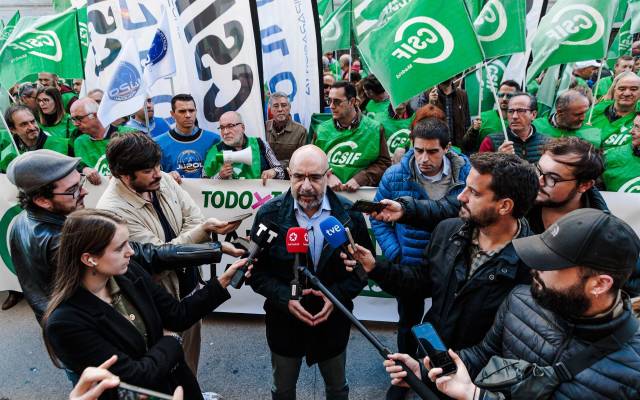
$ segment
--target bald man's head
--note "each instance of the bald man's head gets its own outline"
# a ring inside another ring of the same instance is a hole
[[[321,205],[326,192],[326,188],[328,183],[328,177],[330,174],[327,156],[320,148],[314,145],[306,145],[297,149],[291,156],[288,169],[291,180],[291,190],[294,198],[302,210],[308,215],[312,215],[318,210]]]
[[[95,100],[85,97],[74,102],[70,108],[70,114],[73,122],[80,132],[88,134],[95,138],[100,138],[104,132],[104,128],[97,118],[98,104]]]
[[[306,162],[315,160],[317,163],[319,168],[326,170],[328,167],[328,160],[327,156],[322,149],[312,144],[308,144],[300,147],[293,153],[290,159],[289,166],[292,170],[296,163],[301,162]]]

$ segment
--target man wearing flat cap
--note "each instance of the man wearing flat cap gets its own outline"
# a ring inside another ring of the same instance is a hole
[[[505,301],[498,312],[493,326],[482,342],[457,354],[449,351],[458,368],[454,375],[439,378],[440,368],[433,368],[427,375],[443,393],[455,398],[504,399],[504,392],[514,394],[513,390],[521,390],[520,398],[551,398],[576,399],[640,399],[640,340],[639,323],[632,313],[629,297],[620,289],[635,267],[640,251],[640,239],[628,224],[604,211],[586,208],[574,211],[561,218],[541,234],[512,240],[517,254],[532,270],[533,280],[532,286],[517,286]],[[528,378],[520,378],[518,389],[505,383],[499,394],[486,391],[487,386],[476,387],[470,377],[483,376],[491,371],[497,373],[498,361],[492,356],[502,358],[501,362],[514,365],[515,361],[533,364],[539,369]],[[397,377],[395,367],[389,365],[387,370]]]

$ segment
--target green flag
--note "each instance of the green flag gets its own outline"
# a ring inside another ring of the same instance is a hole
[[[321,28],[322,47],[323,53],[350,48],[351,40],[351,31],[350,27],[351,17],[351,0],[347,0],[337,9],[330,15],[325,23]]]
[[[0,52],[0,85],[8,87],[21,80],[28,75],[43,71],[55,73],[64,78],[83,78],[83,65],[82,61],[76,9],[72,8],[63,13],[39,18],[27,17],[20,20],[15,29]]]
[[[82,65],[85,66],[88,49],[89,41],[88,20],[87,5],[77,8],[77,14],[78,32],[80,44],[81,53],[82,57]]]
[[[532,46],[533,61],[528,72],[528,81],[532,81],[548,66],[584,60],[601,59],[606,55],[608,41],[617,4],[617,0],[559,0],[542,20],[533,41]]]
[[[632,35],[640,32],[640,0],[629,0],[628,9],[628,15],[631,21],[630,28],[630,32]]]
[[[476,19],[480,14],[482,10],[485,5],[485,0],[465,0],[466,7],[469,14],[472,20],[476,20]]]
[[[371,70],[389,93],[394,105],[399,104],[433,86],[482,61],[483,57],[471,23],[462,0],[454,0],[447,2],[446,7],[428,7],[429,0],[414,0],[385,20],[381,17],[378,23],[359,44],[359,50],[370,63]]]
[[[318,0],[317,3],[317,9],[319,18],[320,26],[324,25],[325,22],[331,13],[334,11],[333,6],[333,1],[331,0]]]
[[[11,18],[7,24],[2,30],[0,34],[0,50],[1,52],[2,48],[9,37],[12,33],[20,19],[20,12],[16,11],[12,18]]]
[[[625,18],[630,0],[618,0],[618,4],[614,17],[614,21],[613,19],[614,24],[622,24],[626,18]]]
[[[526,0],[489,0],[481,11],[478,17],[475,19],[474,26],[476,33],[487,59],[496,57],[525,51],[525,42]]]
[[[406,0],[402,1],[388,0],[352,0],[353,20],[353,31],[356,44],[361,42],[372,30],[379,23],[383,24],[397,12],[403,8],[418,0]]]
[[[631,55],[633,36],[631,33],[631,18],[627,18],[620,28],[611,45],[607,53],[607,64],[610,69],[613,69],[619,57],[623,55]]]
[[[482,112],[493,109],[495,104],[495,100],[493,96],[493,90],[497,93],[505,71],[511,56],[504,56],[490,61],[486,63],[486,67],[478,68],[474,73],[466,75],[464,86],[466,92],[469,100],[469,111],[470,115],[477,115]],[[482,110],[478,111],[479,90],[482,90]],[[482,84],[480,88],[480,81]]]

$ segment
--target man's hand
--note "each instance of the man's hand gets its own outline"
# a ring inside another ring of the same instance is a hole
[[[233,167],[231,163],[224,163],[217,176],[221,179],[229,179],[232,177],[233,171]]]
[[[404,148],[397,148],[394,152],[394,153],[392,157],[392,164],[396,164],[399,163],[406,153],[406,149]]]
[[[117,361],[117,356],[114,355],[98,367],[87,367],[82,373],[78,382],[69,395],[69,400],[98,400],[105,390],[117,387],[120,383],[120,379],[107,370]]]
[[[454,399],[467,400],[474,400],[474,394],[476,391],[476,386],[474,385],[464,364],[460,358],[453,350],[449,349],[448,353],[457,366],[457,373],[444,376],[441,376],[443,370],[440,368],[431,368],[428,374],[430,380],[435,383],[439,391]],[[425,367],[429,370],[430,366],[429,359],[427,356],[424,360]]]
[[[237,248],[232,244],[228,242],[221,242],[221,249],[222,253],[235,257],[240,257],[242,256],[247,252],[243,249]]]
[[[235,261],[218,279],[219,282],[222,287],[225,288],[229,285],[232,278],[236,271],[240,268],[247,264],[247,259],[243,258]],[[247,271],[244,274],[247,279],[251,276],[251,271],[253,267],[253,264],[250,264]]]
[[[96,185],[100,185],[101,183],[101,177],[97,170],[89,167],[84,167],[86,168],[83,168],[82,172],[87,178],[87,179],[91,184]]]
[[[274,179],[276,176],[277,175],[275,170],[273,169],[269,169],[262,172],[261,177],[263,186],[266,186],[267,180],[270,179]]]
[[[511,154],[515,154],[515,150],[512,141],[505,141],[499,146],[498,151],[499,152]]]
[[[288,305],[289,312],[295,317],[304,323],[310,326],[314,326],[314,317],[307,311],[303,307],[299,300],[289,300]],[[303,296],[311,293],[313,289],[305,289],[301,292]]]
[[[342,184],[340,180],[334,174],[330,174],[329,176],[328,174],[328,186],[334,191],[341,191],[342,187]]]
[[[435,105],[436,103],[437,105],[438,98],[438,94],[437,87],[435,87],[430,91],[429,95],[428,100],[429,98],[429,104]]]
[[[420,371],[419,362],[407,354],[396,353],[388,355],[389,360],[385,360],[383,364],[387,372],[391,378],[391,384],[394,385],[404,387],[410,387],[403,379],[407,376],[407,372],[403,370],[401,366],[394,363],[397,361],[401,361],[420,379]]]
[[[322,309],[316,314],[312,316],[313,320],[313,326],[316,326],[326,321],[332,312],[334,307],[332,303],[328,299],[321,291],[317,290],[309,289],[312,290],[308,293],[316,296],[320,297],[324,300],[324,305]]]
[[[479,118],[475,119],[474,119],[472,123],[472,129],[475,130],[480,130],[482,126],[482,120]]]
[[[353,192],[357,191],[360,187],[360,186],[354,178],[350,178],[343,186],[342,184],[341,190],[349,192]]]
[[[378,212],[372,212],[370,216],[379,221],[388,222],[395,222],[399,220],[404,214],[404,210],[399,202],[393,200],[387,199],[383,199],[379,202],[386,206],[382,211]]]
[[[348,272],[352,272],[355,265],[358,261],[362,265],[364,270],[368,273],[374,269],[375,265],[375,258],[370,250],[356,243],[356,249],[354,250],[350,244],[348,247],[349,251],[354,259],[354,260],[348,258],[347,254],[341,251],[340,255],[343,261]]]
[[[205,231],[209,232],[213,232],[217,234],[226,234],[235,230],[238,228],[242,221],[238,221],[233,223],[226,221],[221,221],[217,219],[212,217],[213,218],[209,218],[203,223]]]
[[[175,183],[181,184],[182,182],[182,178],[178,172],[176,171],[172,171],[168,174],[177,182]]]

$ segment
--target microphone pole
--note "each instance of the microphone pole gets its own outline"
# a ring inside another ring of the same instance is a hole
[[[376,336],[372,333],[345,307],[321,281],[304,266],[299,266],[298,269],[329,299],[334,306],[339,309],[379,352],[386,361],[391,353],[380,341]],[[401,361],[395,361],[396,365],[400,365],[407,375],[404,379],[407,383],[418,395],[421,399],[432,400],[439,400],[439,397],[430,389]]]

